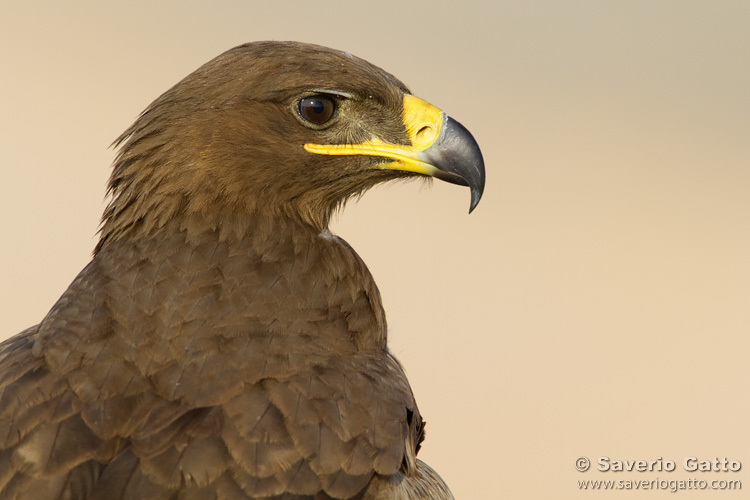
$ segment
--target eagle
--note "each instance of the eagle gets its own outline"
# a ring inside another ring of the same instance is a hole
[[[328,231],[330,218],[345,202],[378,183],[396,179],[433,177],[471,188],[471,210],[479,203],[485,184],[484,162],[476,141],[464,127],[436,107],[415,96],[396,77],[349,53],[297,42],[255,42],[238,46],[209,61],[155,100],[114,143],[118,150],[108,185],[109,201],[92,258],[41,322],[0,344],[0,496],[3,500],[256,499],[298,500],[349,499],[449,499],[453,495],[437,473],[417,457],[425,427],[403,368],[388,349],[386,318],[378,289],[364,262],[345,241]]]

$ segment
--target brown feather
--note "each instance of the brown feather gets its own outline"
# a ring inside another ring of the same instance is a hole
[[[397,145],[409,142],[400,114],[405,87],[392,76],[356,57],[321,47],[293,43],[265,42],[236,47],[203,66],[156,100],[116,142],[120,148],[109,184],[110,200],[93,260],[77,277],[42,322],[0,345],[0,496],[4,499],[242,499],[451,498],[439,476],[415,459],[422,434],[422,420],[403,370],[386,348],[387,326],[379,292],[365,264],[348,244],[326,230],[333,211],[376,183],[411,175],[369,168],[378,158],[321,156],[307,153],[302,144],[364,141],[375,135]],[[317,129],[304,126],[295,115],[295,102],[315,88],[349,92],[338,127]]]

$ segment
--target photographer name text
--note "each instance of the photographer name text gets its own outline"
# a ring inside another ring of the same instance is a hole
[[[671,472],[677,470],[677,462],[659,457],[652,460],[617,460],[605,456],[597,458],[597,470],[604,472]],[[732,460],[725,457],[701,458],[690,456],[681,461],[682,470],[689,472],[737,472],[741,470],[742,466],[741,462],[737,460]]]

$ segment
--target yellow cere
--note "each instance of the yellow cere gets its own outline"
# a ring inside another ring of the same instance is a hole
[[[421,159],[421,153],[433,145],[439,136],[441,128],[445,120],[443,111],[423,100],[411,95],[404,95],[403,102],[402,120],[405,126],[411,145],[406,146],[387,143],[378,138],[374,138],[362,144],[316,144],[308,143],[304,145],[305,150],[315,154],[338,155],[366,155],[386,157],[396,161],[378,164],[374,168],[408,171],[428,175],[432,175],[436,168]]]
[[[423,100],[411,95],[404,95],[403,114],[402,118],[412,145],[419,150],[423,151],[432,145],[438,137],[443,123],[443,111]]]

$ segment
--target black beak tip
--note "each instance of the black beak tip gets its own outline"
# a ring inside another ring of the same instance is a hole
[[[449,140],[458,153],[458,157],[453,171],[463,179],[470,189],[471,193],[471,197],[469,213],[472,213],[479,203],[483,195],[485,184],[485,170],[483,157],[478,144],[472,135],[460,122],[448,117],[446,125]]]
[[[471,192],[470,213],[476,208],[483,194],[485,183],[485,169],[482,153],[476,141],[469,131],[456,120],[446,116],[440,136],[435,144],[425,151],[425,160],[436,167],[435,177],[451,183],[468,186]]]
[[[480,187],[474,186],[471,187],[471,198],[470,205],[469,214],[471,214],[477,206],[482,197],[484,185]]]

